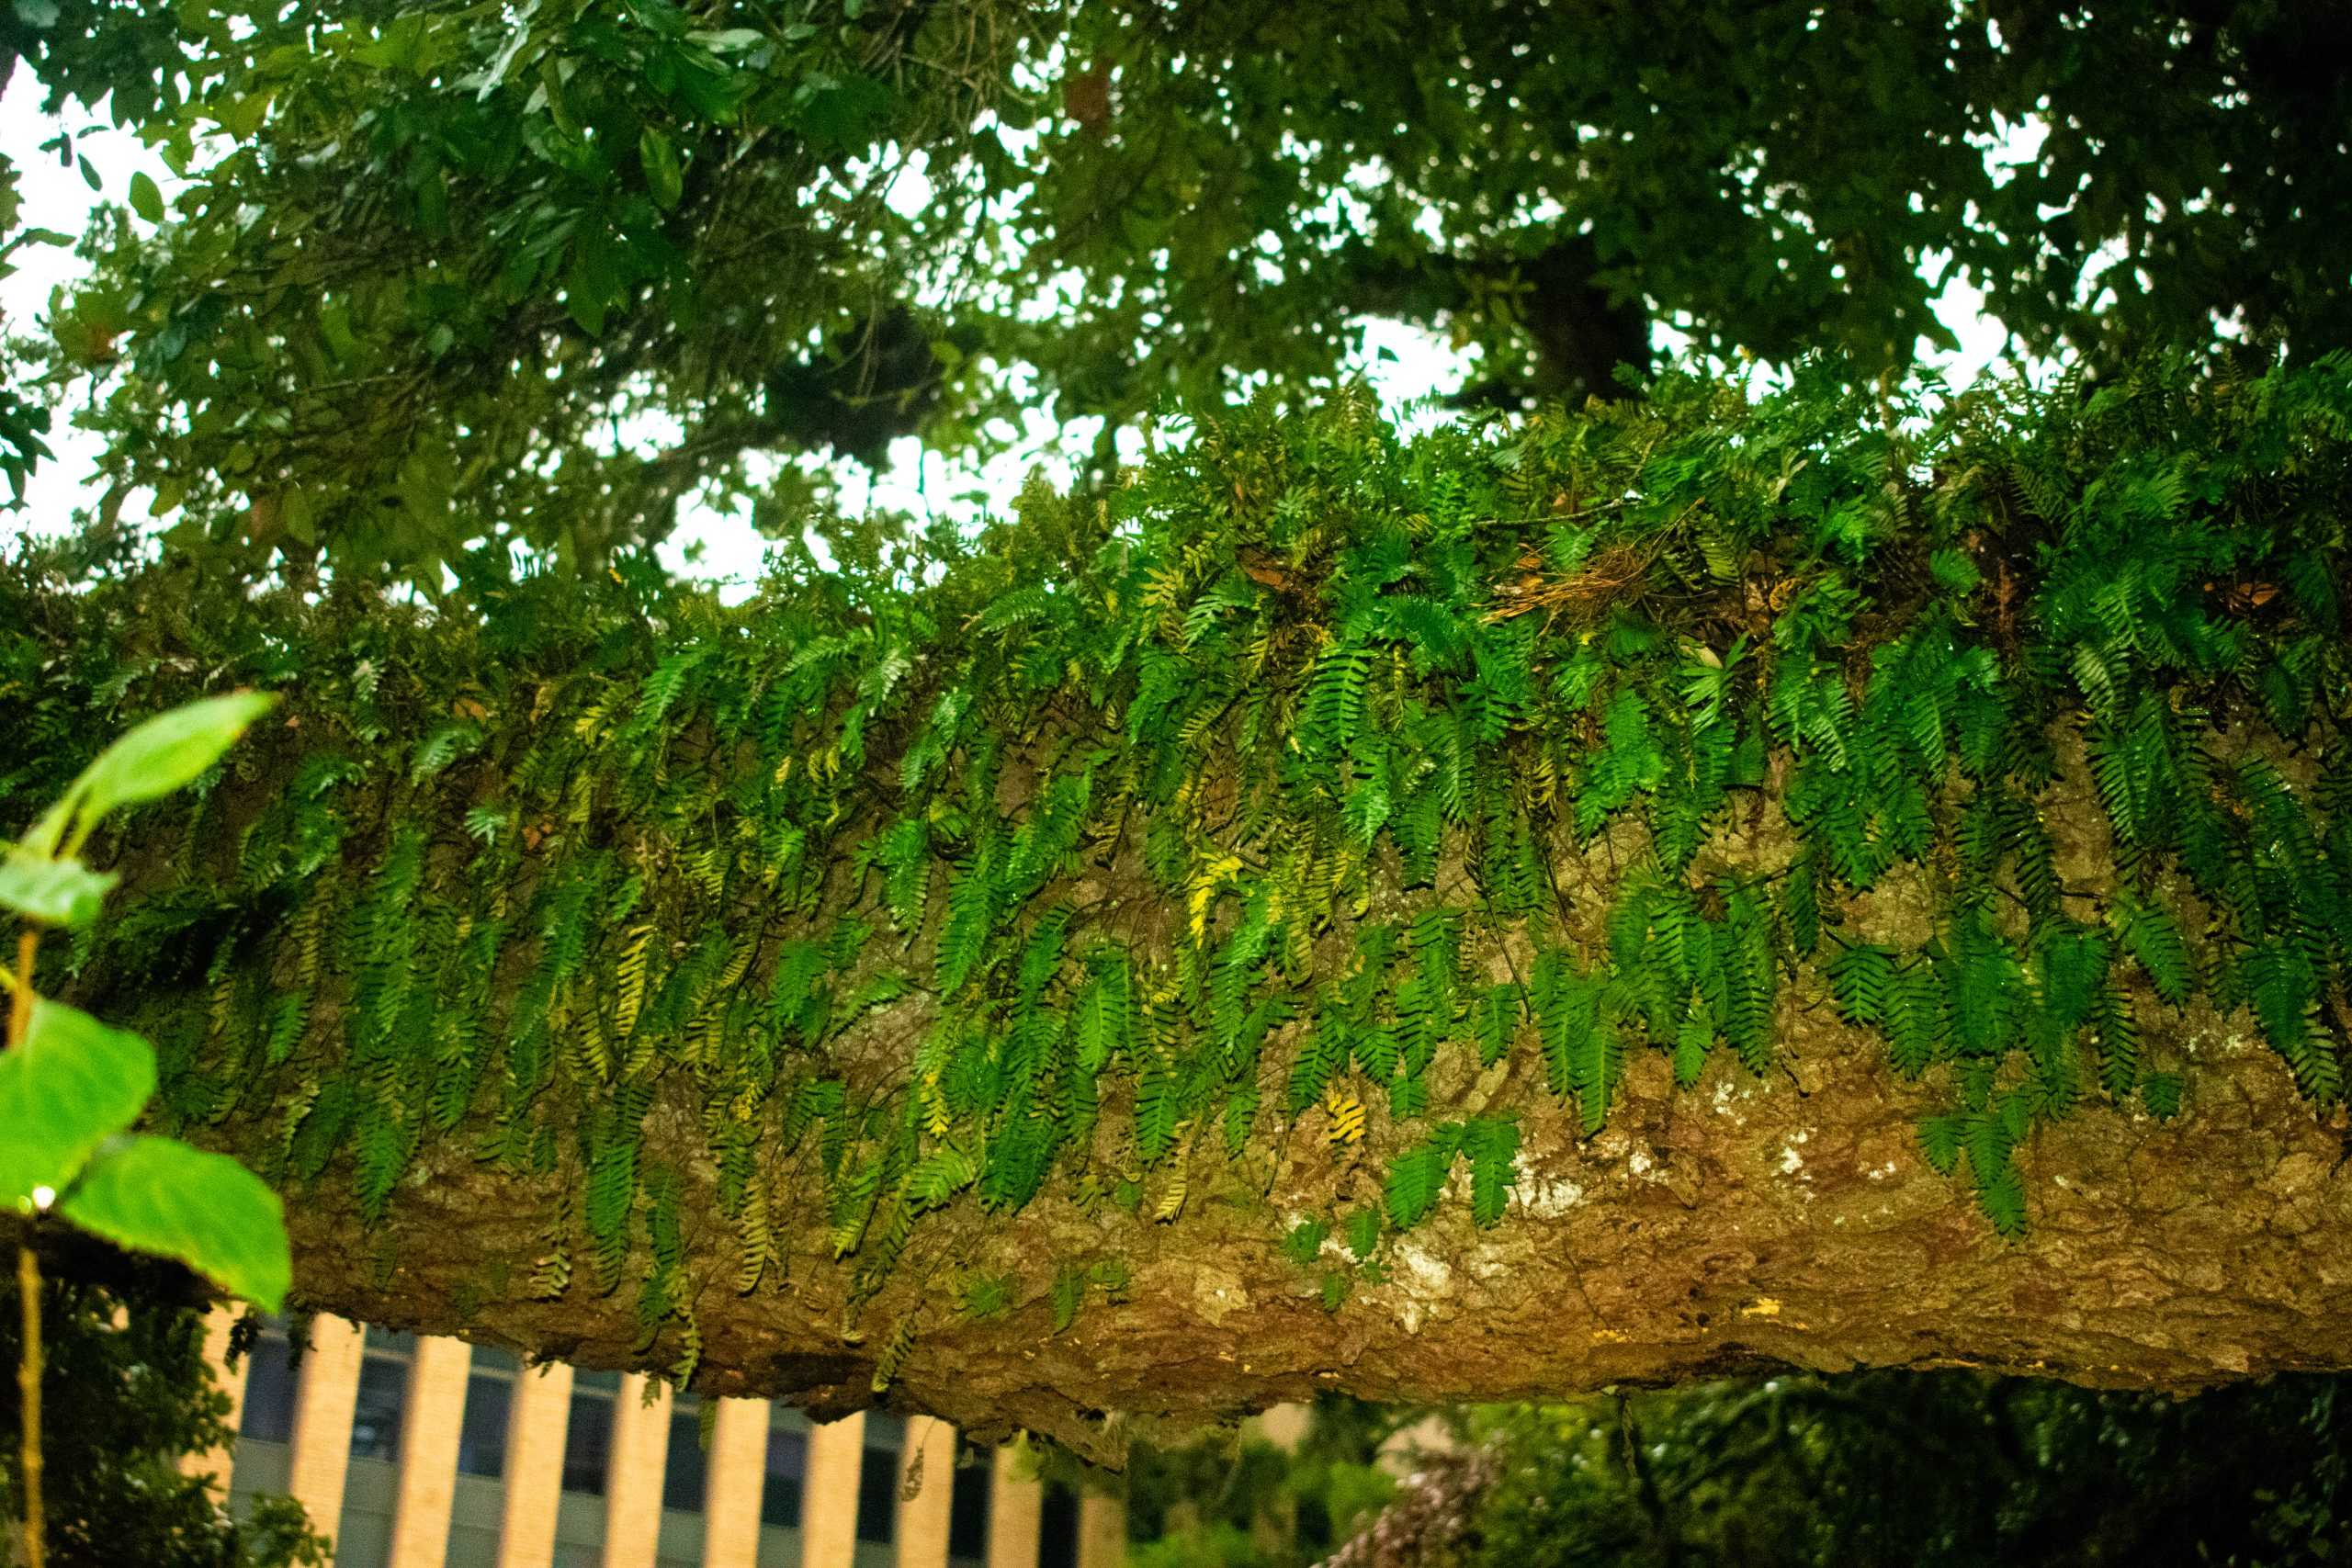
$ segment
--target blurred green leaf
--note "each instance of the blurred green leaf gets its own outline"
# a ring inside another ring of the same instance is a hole
[[[253,721],[275,703],[274,695],[242,690],[193,702],[148,719],[116,740],[90,765],[75,786],[85,830],[116,807],[156,799],[188,784],[209,768]]]
[[[165,216],[164,200],[161,191],[152,177],[142,171],[131,175],[129,190],[130,204],[138,216],[151,222],[161,223]]]
[[[757,47],[767,40],[767,35],[760,29],[745,28],[716,30],[698,30],[686,35],[692,39],[715,53],[735,52]],[[786,37],[793,36],[788,29]]]
[[[53,860],[21,847],[0,858],[0,906],[25,917],[50,924],[71,928],[85,925],[97,917],[105,897],[119,880],[114,874],[94,872],[75,859]]]
[[[35,998],[29,1032],[18,1046],[0,1053],[0,1206],[14,1209],[31,1202],[37,1189],[64,1190],[104,1140],[131,1124],[157,1085],[153,1049],[137,1034],[109,1028],[74,1009],[43,998]]]
[[[641,133],[639,141],[640,159],[651,195],[658,205],[666,209],[675,206],[683,194],[683,175],[677,153],[668,138],[657,128],[648,125]]]
[[[75,1224],[123,1247],[179,1259],[236,1294],[271,1312],[279,1308],[290,1281],[290,1258],[278,1196],[235,1160],[159,1136],[136,1136],[104,1149],[60,1204],[58,1211]]]
[[[863,150],[873,139],[878,126],[892,106],[893,98],[888,85],[866,75],[853,73],[838,76],[820,72],[805,78],[795,96],[800,129],[814,144],[852,151]]]

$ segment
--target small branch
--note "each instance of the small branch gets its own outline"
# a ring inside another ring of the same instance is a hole
[[[34,1251],[28,1244],[19,1247],[17,1271],[24,1341],[18,1373],[22,1417],[20,1460],[22,1479],[26,1568],[45,1568],[45,1514],[42,1489],[41,1405],[42,1346],[40,1333],[40,1277]]]
[[[43,1357],[40,1332],[40,1272],[29,1233],[19,1241],[17,1269],[22,1325],[22,1348],[18,1371],[21,1409],[20,1457],[26,1568],[45,1568],[45,1511],[42,1490],[41,1384]],[[41,928],[28,922],[19,933],[17,967],[6,1034],[8,1049],[23,1049],[31,1027],[35,963]]]
[[[1620,1393],[1615,1401],[1623,1459],[1650,1524],[1664,1568],[1679,1568],[1682,1554],[1679,1534],[1643,1447],[1643,1438],[1634,1416],[1630,1397]]]

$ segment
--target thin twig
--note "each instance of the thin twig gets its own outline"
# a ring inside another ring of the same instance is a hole
[[[20,1246],[17,1269],[23,1337],[18,1376],[22,1416],[20,1450],[26,1568],[45,1568],[45,1512],[42,1494],[40,1282],[38,1262],[28,1236]],[[34,967],[40,932],[39,927],[28,924],[19,934],[16,982],[10,1008],[6,1042],[10,1049],[22,1049],[29,1034],[32,1015]]]
[[[42,1486],[41,1412],[42,1347],[40,1334],[40,1277],[35,1254],[28,1241],[20,1247],[17,1269],[24,1345],[18,1372],[22,1416],[20,1458],[24,1511],[25,1555],[27,1568],[44,1568],[45,1522]]]

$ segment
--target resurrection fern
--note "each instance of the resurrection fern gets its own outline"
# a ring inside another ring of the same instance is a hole
[[[164,1107],[187,1120],[271,1103],[281,1181],[349,1180],[366,1215],[383,1213],[436,1139],[562,1190],[534,1290],[637,1287],[645,1331],[689,1347],[695,1290],[756,1290],[821,1239],[870,1296],[943,1210],[1016,1210],[1049,1191],[1193,1225],[1263,1180],[1268,1149],[1376,1177],[1382,1201],[1278,1222],[1303,1271],[1340,1235],[1361,1265],[1415,1225],[1509,1224],[1524,1128],[1555,1116],[1580,1140],[1604,1131],[1634,1055],[1657,1051],[1678,1084],[1772,1072],[1803,1013],[1871,1033],[1932,1105],[1919,1145],[2010,1235],[2032,1206],[2016,1156],[2049,1117],[2193,1111],[2184,1013],[2261,1038],[2314,1103],[2340,1101],[2352,968],[2352,765],[2346,759],[2352,372],[2340,355],[2243,385],[2159,362],[2089,389],[1990,388],[1896,413],[1901,461],[1888,462],[1886,409],[1812,377],[1765,400],[1671,379],[1644,400],[1402,437],[1352,389],[1318,412],[1226,409],[1097,495],[1024,491],[1018,518],[890,558],[852,546],[829,573],[787,568],[740,609],[694,592],[520,579],[469,611],[372,604],[365,592],[267,606],[205,589],[164,615],[133,581],[67,594],[1,579],[0,649],[28,706],[5,788],[29,798],[70,777],[103,713],[182,695],[186,671],[288,689],[295,723],[253,751],[237,784],[151,812],[174,850],[75,962],[139,981],[164,1052]],[[1052,1320],[1068,1327],[1103,1264],[1050,1258]],[[726,1223],[704,1236],[678,1218],[707,1169]],[[913,1348],[911,1314],[875,1350],[886,1383]],[[1312,1285],[1343,1311],[1356,1273],[1343,1267]]]
[[[1421,1142],[1399,1154],[1390,1167],[1385,1189],[1385,1210],[1390,1220],[1399,1230],[1409,1230],[1430,1213],[1462,1145],[1464,1127],[1459,1122],[1446,1122],[1432,1129]]]
[[[1464,1128],[1463,1147],[1471,1163],[1472,1213],[1476,1224],[1483,1228],[1495,1226],[1503,1218],[1517,1173],[1515,1162],[1520,1142],[1520,1129],[1514,1119],[1472,1119]]]

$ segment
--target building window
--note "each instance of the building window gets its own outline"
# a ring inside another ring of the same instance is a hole
[[[351,1457],[392,1462],[397,1461],[402,1413],[415,1344],[414,1336],[370,1327],[366,1335],[350,1446]]]
[[[771,1425],[767,1441],[761,1510],[763,1525],[796,1529],[801,1524],[808,1446],[808,1421],[799,1412],[780,1404],[771,1406]]]
[[[869,1412],[864,1422],[864,1445],[858,1489],[856,1537],[859,1540],[886,1545],[894,1541],[900,1461],[904,1441],[904,1420],[899,1416]]]
[[[1077,1568],[1080,1506],[1076,1491],[1061,1483],[1047,1483],[1041,1504],[1038,1568]]]
[[[561,1484],[564,1491],[602,1497],[605,1493],[619,1375],[616,1372],[581,1372],[575,1375],[569,1414]]]
[[[266,1323],[246,1356],[246,1382],[239,1429],[241,1437],[280,1444],[290,1442],[296,1397],[296,1381],[291,1348],[282,1320],[272,1316]]]
[[[959,1437],[956,1445],[957,1460],[952,1481],[947,1551],[951,1559],[984,1559],[987,1553],[992,1487],[992,1452]]]
[[[707,1454],[701,1435],[702,1404],[695,1395],[680,1395],[673,1400],[670,1420],[663,1484],[663,1508],[668,1511],[698,1514],[703,1511],[707,1485]]]
[[[473,1349],[460,1428],[457,1462],[458,1473],[493,1480],[503,1478],[517,1361],[513,1354],[486,1347]]]
[[[369,1326],[364,1333],[349,1449],[352,1462],[346,1469],[340,1515],[334,1531],[337,1568],[383,1568],[389,1562],[393,1517],[397,1506],[397,1471],[409,1386],[417,1345],[414,1336]]]

